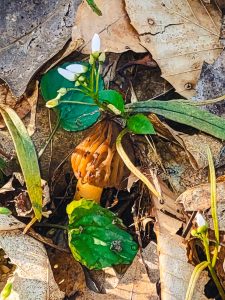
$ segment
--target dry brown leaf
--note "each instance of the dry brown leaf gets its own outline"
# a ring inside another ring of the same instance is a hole
[[[181,300],[185,299],[186,292],[188,287],[189,281],[194,268],[192,265],[187,263],[186,250],[186,246],[182,242],[182,238],[178,236],[172,235],[168,232],[159,232],[157,236],[159,256],[160,273],[161,291],[161,300]],[[201,274],[195,287],[194,294],[192,300],[204,300],[209,299],[204,295],[204,291],[205,285],[209,279],[205,270]]]
[[[98,294],[88,289],[85,290],[84,293],[79,299],[92,300],[98,299],[99,300],[128,300],[132,299],[139,300],[158,300],[159,298],[156,291],[156,283],[159,279],[158,266],[158,260],[156,250],[156,246],[154,243],[150,243],[143,251],[142,255],[146,264],[144,265],[139,251],[137,255],[132,264],[114,289],[105,288],[106,294]],[[147,275],[146,266],[148,269],[148,273]],[[148,276],[149,273],[150,279]]]
[[[131,23],[138,32],[141,43],[150,52],[162,71],[162,76],[174,86],[177,92],[190,99],[195,93],[195,86],[201,70],[203,62],[211,63],[217,58],[221,51],[222,47],[219,42],[221,14],[218,8],[213,1],[207,5],[200,1],[174,0],[159,0],[151,1],[145,0],[137,2],[136,0],[125,0],[126,6],[125,8],[129,16]]]
[[[13,264],[17,266],[12,278],[8,279],[13,285],[13,289],[7,300],[22,300],[26,299],[33,300],[60,300],[64,299],[64,293],[60,291],[54,279],[48,258],[44,246],[39,242],[27,235],[25,235],[18,229],[24,227],[25,225],[17,220],[13,216],[0,215],[0,248],[2,248]]]
[[[21,119],[25,117],[30,111],[31,108],[27,97],[25,96],[24,96],[21,98],[19,100],[14,97],[10,91],[8,86],[4,84],[0,85],[0,103],[3,104],[7,105],[14,109],[17,113]],[[0,119],[0,128],[4,128],[5,126],[5,125],[1,116]]]
[[[210,203],[210,197],[211,193],[210,190],[210,184],[206,183],[208,184],[203,184],[187,190],[183,193],[177,198],[177,202],[182,203],[184,207],[185,211],[200,211],[198,210],[204,211],[210,208],[211,204]],[[225,207],[225,200],[224,196],[225,192],[225,182],[218,182],[217,185],[217,213],[219,226],[220,230],[221,230],[225,231],[225,217],[224,213]],[[204,214],[206,218],[209,223],[210,228],[214,229],[213,228],[213,222],[211,214],[211,209]]]
[[[80,50],[84,53],[91,53],[91,46],[90,42],[95,32],[101,36],[101,46],[102,50],[106,50],[108,52],[114,52],[118,53],[130,50],[137,52],[147,52],[140,44],[137,33],[130,24],[129,19],[125,10],[123,1],[119,0],[103,1],[105,0],[96,0],[95,2],[102,12],[102,16],[96,15],[85,1],[80,5],[77,11],[75,22],[72,33],[72,40],[84,39],[84,47]]]
[[[80,293],[84,290],[86,286],[85,282],[85,278],[82,267],[73,257],[71,253],[67,253],[53,249],[49,249],[48,252],[49,259],[51,264],[54,276],[55,279],[61,290],[65,292],[66,296],[71,296],[71,295],[76,293]]]
[[[163,206],[155,196],[151,194],[156,214],[157,222],[155,226],[155,230],[157,235],[157,241],[159,257],[159,262],[161,294],[161,300],[184,300],[188,286],[194,267],[187,262],[186,247],[183,243],[183,239],[175,233],[182,227],[182,222],[174,218],[170,215],[164,213]],[[208,280],[207,272],[203,272],[201,275],[194,292],[193,300],[204,300],[208,299],[204,295],[204,287]],[[171,206],[176,207],[175,196],[162,182],[160,182],[162,193],[166,205],[166,198],[170,200]],[[178,205],[173,214],[176,215],[180,207]]]
[[[185,151],[193,168],[196,170],[202,169],[208,166],[208,161],[206,151],[207,146],[210,146],[212,153],[214,159],[217,165],[220,163],[220,156],[223,146],[222,142],[217,139],[202,133],[198,134],[189,135],[175,130],[165,123],[164,123],[154,114],[149,114],[149,118],[153,124],[156,130],[158,135],[163,137],[180,145]]]

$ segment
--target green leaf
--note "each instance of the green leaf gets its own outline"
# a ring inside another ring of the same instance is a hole
[[[151,112],[163,116],[168,119],[193,127],[209,134],[218,138],[225,140],[225,121],[224,119],[204,110],[192,105],[179,101],[169,101],[151,100],[143,101],[130,104],[127,104],[125,111],[131,113],[136,113],[140,112],[145,113],[149,113]]]
[[[153,126],[151,122],[145,115],[141,114],[137,114],[128,118],[127,122],[127,126],[128,130],[136,134],[155,134],[155,131]]]
[[[122,229],[122,221],[107,209],[103,208],[92,200],[83,199],[78,201],[72,201],[67,207],[67,211],[69,218],[69,229],[68,233],[69,239],[69,245],[74,258],[90,269],[100,269],[119,264],[129,264],[133,261],[138,249],[137,244],[133,241],[132,236]]]
[[[80,131],[85,129],[89,127],[95,123],[98,119],[100,115],[99,107],[89,105],[61,103],[60,105],[54,108],[54,110],[58,115],[60,119],[60,123],[61,127],[68,131]],[[46,102],[53,99],[57,96],[57,91],[61,88],[74,88],[74,82],[69,81],[59,74],[57,70],[59,68],[54,68],[49,71],[42,77],[41,82],[41,92],[43,97]],[[62,97],[60,101],[75,101],[89,103],[93,104],[93,100],[89,97],[78,91],[71,91]],[[99,90],[104,89],[104,84],[102,78],[100,78],[99,86]],[[72,63],[65,63],[58,67],[64,68]],[[89,70],[85,75],[89,79],[90,74]],[[84,65],[89,66],[88,64],[79,62],[79,63]],[[81,89],[83,88],[79,87]]]
[[[117,108],[120,112],[124,112],[124,101],[122,95],[118,92],[114,90],[103,90],[99,92],[99,100],[102,102],[106,102],[107,104],[111,104]]]
[[[3,289],[1,293],[1,300],[6,300],[9,296],[11,294],[12,288],[13,286],[11,282],[8,283],[7,282]]]
[[[88,4],[92,9],[98,16],[102,16],[102,12],[101,11],[96,4],[94,0],[86,0]]]
[[[11,213],[11,212],[8,208],[4,207],[0,207],[0,214],[10,215]]]
[[[34,145],[23,123],[14,110],[10,108],[0,104],[0,112],[11,135],[20,165],[22,170],[30,200],[35,214],[35,217],[39,220],[41,220],[42,214],[42,193],[40,172],[38,162],[37,156]]]

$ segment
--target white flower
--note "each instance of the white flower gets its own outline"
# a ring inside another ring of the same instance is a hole
[[[58,68],[58,73],[68,80],[71,81],[75,81],[77,76],[76,73],[74,73],[68,70],[62,68]]]
[[[65,78],[70,81],[76,81],[77,77],[81,74],[87,72],[88,68],[89,67],[79,64],[71,64],[67,66],[66,69],[60,68],[58,68],[58,71],[60,75],[61,75]]]
[[[197,212],[196,216],[196,220],[198,227],[205,226],[207,226],[208,225],[206,221],[201,213]]]
[[[92,49],[92,53],[99,52],[100,52],[100,46],[101,44],[99,35],[95,33],[92,39],[92,45],[91,43]]]
[[[76,73],[74,74],[79,74],[86,73],[88,69],[87,66],[86,66],[79,64],[73,64],[69,65],[65,68],[71,72]]]

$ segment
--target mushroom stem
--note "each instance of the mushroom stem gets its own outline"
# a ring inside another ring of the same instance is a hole
[[[86,182],[87,183],[82,183],[82,179],[80,178],[79,178],[77,183],[75,196],[75,200],[80,200],[81,198],[90,199],[98,203],[100,203],[101,196],[102,194],[103,188],[92,185]]]

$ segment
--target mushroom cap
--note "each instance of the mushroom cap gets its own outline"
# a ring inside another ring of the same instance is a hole
[[[86,138],[75,148],[71,158],[72,168],[77,179],[81,179],[83,184],[88,183],[95,186],[102,187],[114,187],[119,188],[124,177],[128,177],[129,172],[116,150],[116,139],[121,129],[119,125],[113,121],[103,120],[93,126]],[[129,151],[133,152],[131,143],[129,140]]]

